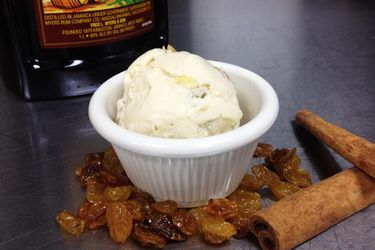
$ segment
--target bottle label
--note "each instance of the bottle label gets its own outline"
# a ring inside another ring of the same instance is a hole
[[[118,41],[138,36],[147,32],[154,28],[154,21],[153,0],[34,0],[36,12],[36,17],[40,41],[42,48],[69,48],[80,47],[104,44],[110,42]]]

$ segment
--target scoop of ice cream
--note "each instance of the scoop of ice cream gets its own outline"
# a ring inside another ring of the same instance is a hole
[[[121,126],[132,131],[156,137],[173,138],[188,138],[209,136],[222,133],[233,129],[239,126],[242,115],[238,102],[234,85],[227,75],[199,56],[186,52],[176,52],[172,50],[163,48],[148,51],[133,62],[126,72],[124,80],[124,94],[117,104],[117,123]]]

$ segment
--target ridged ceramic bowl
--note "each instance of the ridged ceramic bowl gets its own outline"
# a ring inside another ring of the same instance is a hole
[[[89,106],[89,116],[92,124],[100,135],[112,144],[128,176],[137,187],[153,195],[156,200],[164,200],[168,199],[175,200],[180,207],[192,207],[205,204],[211,198],[223,198],[235,190],[249,166],[253,154],[260,137],[269,130],[277,117],[279,108],[277,95],[269,83],[255,73],[235,65],[220,62],[210,61],[213,65],[222,69],[228,74],[235,84],[241,109],[244,114],[239,128],[222,134],[202,138],[184,139],[168,139],[152,137],[133,132],[119,126],[114,121],[116,113],[116,101],[122,97],[124,72],[114,76],[108,80],[98,88],[92,97]]]

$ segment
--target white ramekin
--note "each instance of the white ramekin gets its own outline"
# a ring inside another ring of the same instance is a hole
[[[260,137],[269,130],[277,117],[279,109],[278,99],[274,90],[263,78],[252,72],[238,66],[220,62],[210,61],[213,65],[222,69],[228,74],[235,84],[241,109],[244,114],[240,128],[221,134],[209,137],[188,139],[166,139],[147,136],[130,131],[119,126],[114,121],[116,110],[116,101],[123,95],[123,82],[124,72],[116,75],[108,80],[98,88],[92,97],[89,106],[89,117],[92,124],[99,134],[112,144],[130,179],[137,187],[153,195],[156,200],[162,200],[171,199],[176,201],[180,207],[192,207],[205,204],[211,198],[223,198],[235,190],[249,166],[253,154]]]

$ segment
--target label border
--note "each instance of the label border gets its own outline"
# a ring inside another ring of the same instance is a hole
[[[112,37],[104,38],[93,41],[94,40],[88,41],[69,42],[59,43],[47,43],[43,26],[44,20],[43,18],[45,14],[43,10],[43,1],[39,0],[34,0],[34,5],[36,1],[39,3],[35,5],[36,11],[36,16],[37,20],[37,24],[39,35],[40,45],[42,48],[49,49],[74,48],[94,46],[103,45],[108,41],[117,42],[123,40],[134,38],[150,31],[154,29],[155,27],[154,1],[155,0],[150,0],[151,6],[151,10],[152,24],[147,27],[143,29],[134,31],[129,33],[126,33],[126,37],[120,35]],[[86,13],[90,11],[84,11],[80,13]],[[128,5],[131,6],[133,5]]]

